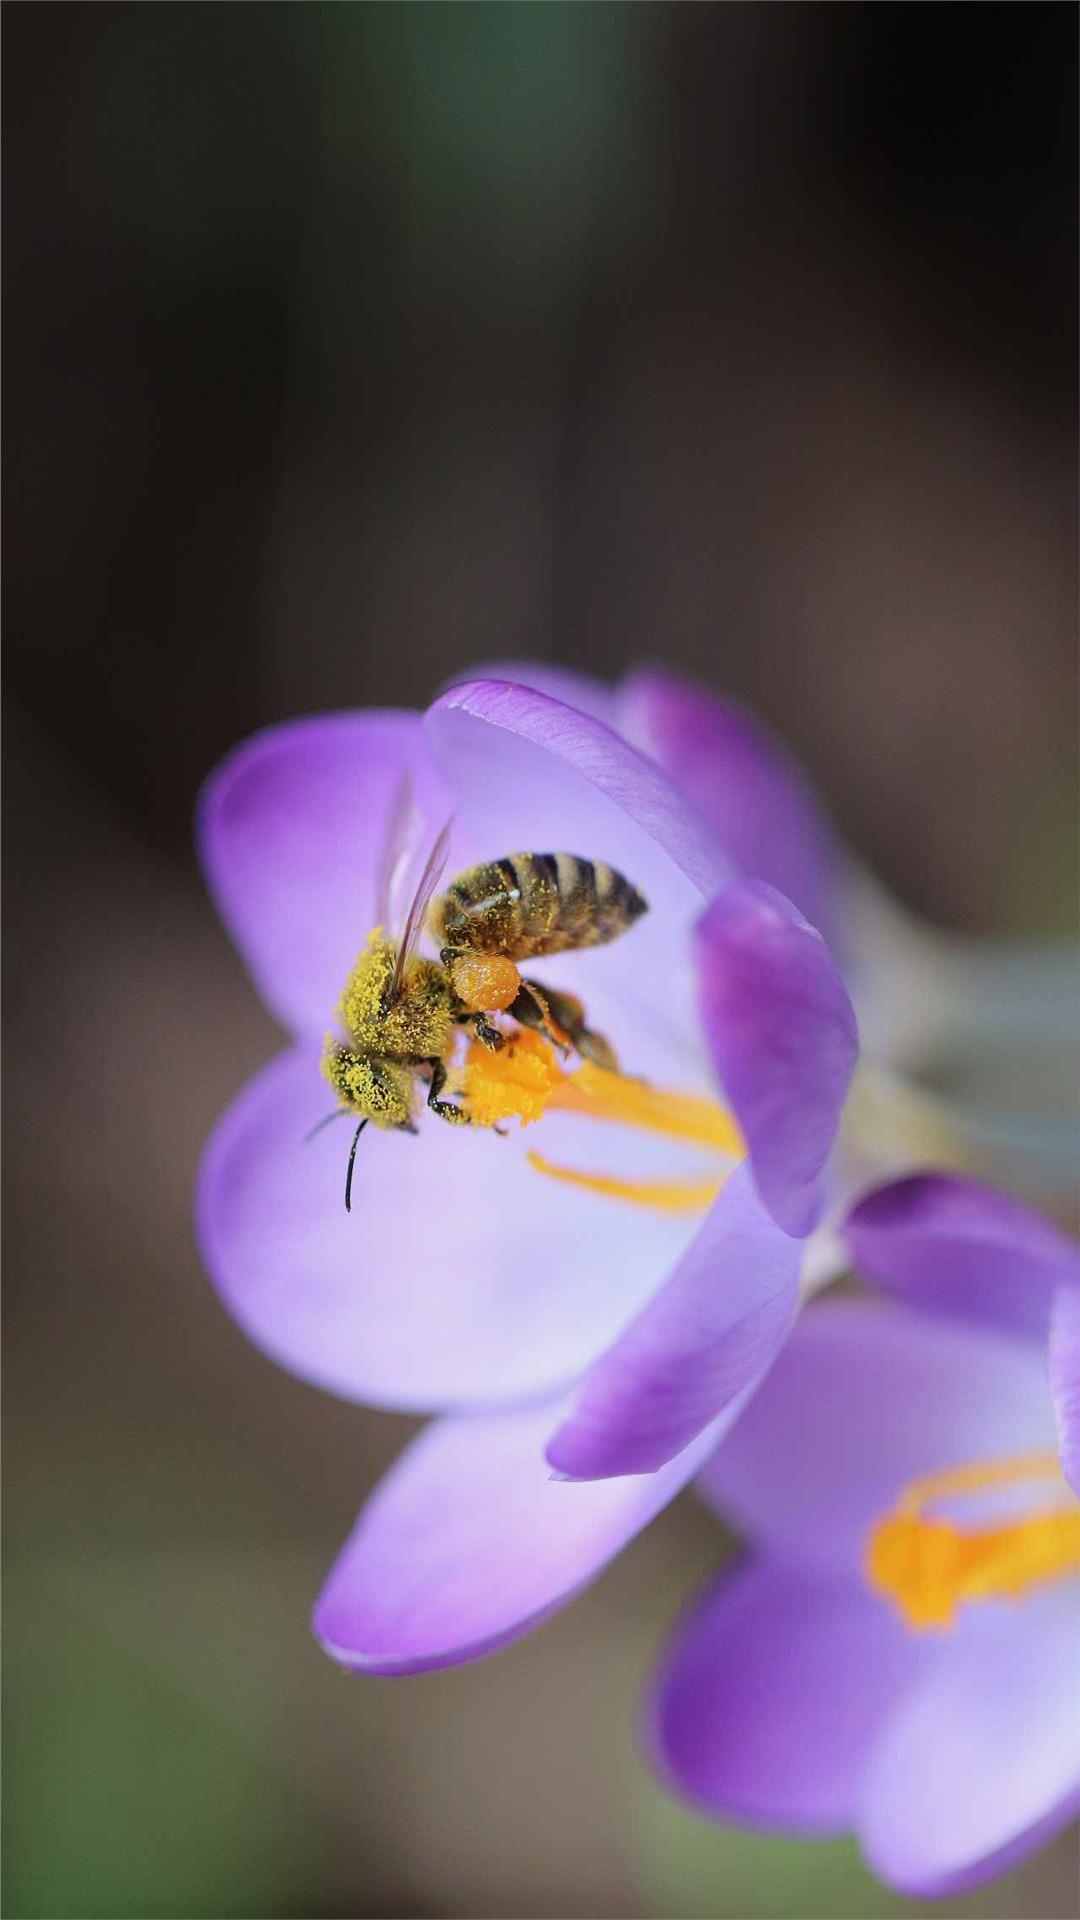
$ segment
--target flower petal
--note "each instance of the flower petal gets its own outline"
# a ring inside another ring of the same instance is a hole
[[[647,669],[631,675],[617,690],[617,724],[632,743],[659,763],[707,821],[734,865],[746,876],[770,883],[792,901],[816,926],[828,925],[836,854],[828,826],[799,767],[765,729],[737,706],[717,699],[706,690],[659,669]]]
[[[979,1320],[1031,1337],[1046,1332],[1052,1296],[1058,1283],[1080,1286],[1080,1248],[1040,1215],[1007,1194],[965,1176],[914,1175],[873,1191],[848,1214],[843,1231],[859,1273],[911,1305],[956,1317]]]
[[[199,1231],[207,1266],[228,1306],[256,1343],[302,1377],[348,1397],[416,1411],[534,1396],[560,1389],[607,1346],[677,1261],[696,1230],[695,1218],[640,1211],[596,1193],[546,1181],[526,1164],[525,1149],[533,1145],[560,1163],[618,1169],[632,1178],[667,1177],[684,1170],[686,1145],[656,1136],[626,1137],[624,1130],[572,1115],[548,1115],[526,1133],[502,1139],[480,1129],[452,1129],[423,1113],[417,1137],[368,1129],[357,1155],[351,1215],[343,1210],[343,1182],[351,1132],[347,1119],[304,1144],[306,1133],[335,1104],[311,1050],[283,1054],[255,1078],[221,1119],[207,1147],[200,1176]],[[656,1051],[621,1028],[614,1033],[645,1074],[656,1064]]]
[[[433,840],[451,809],[426,752],[419,715],[403,712],[327,714],[265,731],[238,747],[208,779],[200,799],[198,830],[203,864],[216,904],[264,999],[288,1029],[319,1036],[329,1027],[346,975],[376,917],[376,887],[383,844],[402,776],[409,773],[417,806]]]
[[[426,723],[435,757],[455,795],[459,827],[481,859],[516,850],[561,850],[610,863],[642,892],[651,910],[613,945],[558,957],[561,982],[583,992],[592,984],[605,984],[665,1015],[699,1046],[689,955],[689,931],[703,899],[728,876],[727,862],[706,828],[661,771],[600,722],[525,686],[486,680],[454,687],[429,710]]]
[[[615,689],[606,681],[548,662],[524,659],[487,661],[475,664],[468,670],[456,675],[447,683],[448,687],[479,681],[499,681],[510,682],[541,693],[583,713],[618,731]]]
[[[964,1462],[1053,1449],[1054,1427],[1040,1348],[990,1331],[910,1314],[878,1301],[823,1301],[807,1309],[735,1429],[705,1471],[702,1486],[710,1502],[781,1556],[820,1569],[858,1574],[869,1529],[893,1504],[905,1483],[916,1477]]]
[[[674,1634],[653,1682],[646,1737],[658,1766],[677,1790],[714,1816],[815,1834],[839,1833],[852,1825],[864,1764],[883,1721],[927,1659],[927,1644],[904,1634],[879,1601],[849,1581],[820,1581],[765,1558],[751,1561],[717,1583]]]
[[[906,1893],[937,1898],[994,1878],[1040,1845],[1080,1807],[1080,1600],[1072,1582],[1013,1604],[977,1608],[890,1718],[868,1764],[857,1828],[870,1866],[882,1879]]]
[[[1058,1430],[1063,1471],[1074,1491],[1080,1496],[1080,1291],[1073,1287],[1062,1287],[1055,1297],[1051,1315],[1049,1354],[1050,1382]]]
[[[745,1166],[733,1174],[669,1279],[587,1374],[567,1418],[549,1444],[546,1455],[553,1466],[571,1476],[584,1479],[653,1471],[682,1450],[742,1389],[760,1377],[780,1347],[796,1311],[801,1247],[777,1228],[758,1202]]]
[[[671,870],[685,877],[677,897],[685,897],[686,883],[706,896],[727,878],[731,869],[707,827],[684,801],[664,774],[600,721],[528,687],[500,681],[477,681],[455,686],[429,708],[425,723],[437,760],[464,813],[489,834],[493,823],[507,845],[509,835],[515,847],[564,849],[606,859],[641,887],[655,908],[657,891],[675,898]]]
[[[822,938],[783,897],[765,884],[739,881],[728,885],[712,903],[697,926],[696,947],[701,1011],[716,1071],[745,1137],[759,1194],[778,1224],[794,1236],[808,1233],[819,1216],[821,1176],[830,1152],[859,1047],[853,1006]]]
[[[526,686],[483,680],[454,687],[431,707],[425,720],[433,754],[455,796],[459,841],[476,860],[519,850],[561,850],[610,863],[644,894],[650,911],[613,944],[543,961],[541,977],[588,997],[597,988],[607,988],[643,1020],[647,1015],[665,1028],[672,1048],[687,1063],[702,1054],[689,936],[703,898],[729,876],[728,862],[706,827],[663,774],[601,722]]]
[[[417,1671],[454,1664],[487,1654],[528,1632],[592,1578],[681,1488],[719,1436],[723,1422],[655,1476],[579,1485],[556,1481],[543,1458],[544,1441],[558,1410],[546,1404],[529,1410],[434,1421],[406,1450],[367,1504],[328,1578],[315,1610],[314,1631],[329,1654],[346,1666],[384,1674]]]

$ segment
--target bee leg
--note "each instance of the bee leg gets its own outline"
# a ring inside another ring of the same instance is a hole
[[[582,1058],[610,1072],[619,1072],[618,1056],[607,1038],[587,1026],[584,1006],[575,996],[544,987],[535,982],[523,981],[523,989],[508,1010],[510,1016],[523,1025],[548,1034],[559,1042],[559,1035],[552,1031],[554,1026]]]
[[[574,1035],[574,1045],[580,1056],[600,1068],[615,1074],[621,1072],[617,1054],[607,1037],[584,1026]]]
[[[505,1037],[500,1031],[490,1024],[482,1013],[470,1012],[456,1017],[459,1024],[471,1025],[476,1038],[490,1051],[497,1051],[505,1045]]]
[[[441,1058],[435,1057],[425,1062],[431,1068],[431,1079],[427,1102],[427,1107],[445,1121],[454,1125],[469,1124],[469,1116],[462,1107],[453,1102],[440,1099],[440,1095],[447,1079],[447,1072],[445,1064]]]
[[[523,978],[521,988],[508,1010],[509,1014],[521,1024],[546,1035],[564,1055],[570,1052],[573,1043],[571,1033],[565,1029],[553,1012],[552,1002],[560,997]]]

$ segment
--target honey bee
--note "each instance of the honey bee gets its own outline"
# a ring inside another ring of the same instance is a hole
[[[413,1109],[416,1085],[427,1082],[427,1108],[449,1125],[469,1124],[469,1112],[456,1100],[443,1097],[457,1031],[466,1026],[491,1050],[504,1046],[507,1037],[490,1019],[496,1013],[546,1034],[564,1051],[571,1049],[613,1071],[618,1063],[608,1040],[588,1027],[583,1004],[574,996],[523,978],[516,963],[538,956],[607,943],[625,932],[647,909],[647,902],[628,880],[605,863],[566,853],[521,852],[473,867],[460,874],[436,897],[446,862],[451,826],[447,823],[426,861],[398,941],[388,937],[381,925],[374,928],[345,985],[339,1012],[346,1039],[328,1039],[322,1069],[341,1103],[328,1120],[347,1112],[358,1116],[346,1171],[345,1206],[350,1211],[353,1168],[359,1138],[367,1124],[416,1132]],[[424,926],[439,949],[438,962],[415,951]]]

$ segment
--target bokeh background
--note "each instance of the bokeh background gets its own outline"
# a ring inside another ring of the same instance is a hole
[[[1053,933],[1076,925],[1074,8],[1054,5],[256,4],[5,7],[7,421],[6,1908],[12,1916],[882,1916],[910,1909],[871,1884],[846,1844],[799,1845],[711,1829],[655,1792],[631,1742],[638,1689],[660,1635],[725,1546],[691,1497],[671,1509],[569,1613],[489,1663],[411,1681],[345,1680],[308,1638],[307,1607],[361,1499],[411,1431],[406,1420],[340,1405],[272,1368],[227,1321],[199,1268],[189,1198],[200,1145],[221,1106],[278,1042],[208,906],[191,855],[197,784],[236,738],[289,714],[367,702],[415,704],[470,660],[526,652],[612,674],[637,658],[663,659],[753,703],[800,752],[847,839],[912,909],[966,932]],[[1076,1840],[1067,1835],[1016,1876],[942,1912],[1052,1919],[1076,1910]]]

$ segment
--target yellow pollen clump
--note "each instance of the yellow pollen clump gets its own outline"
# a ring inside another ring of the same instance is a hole
[[[473,1125],[492,1126],[516,1116],[524,1126],[540,1119],[561,1076],[554,1049],[538,1035],[524,1029],[516,1032],[503,1048],[492,1052],[476,1041],[468,1049],[464,1077],[464,1099]]]
[[[911,1483],[902,1493],[893,1511],[875,1524],[867,1544],[863,1568],[869,1585],[893,1602],[907,1626],[918,1631],[952,1626],[958,1605],[995,1598],[1017,1599],[1033,1588],[1080,1571],[1080,1505],[1069,1494],[1055,1454],[1040,1454],[961,1466]],[[1064,1500],[992,1526],[965,1528],[947,1519],[927,1515],[924,1510],[930,1501],[1029,1482],[1051,1482]]]

